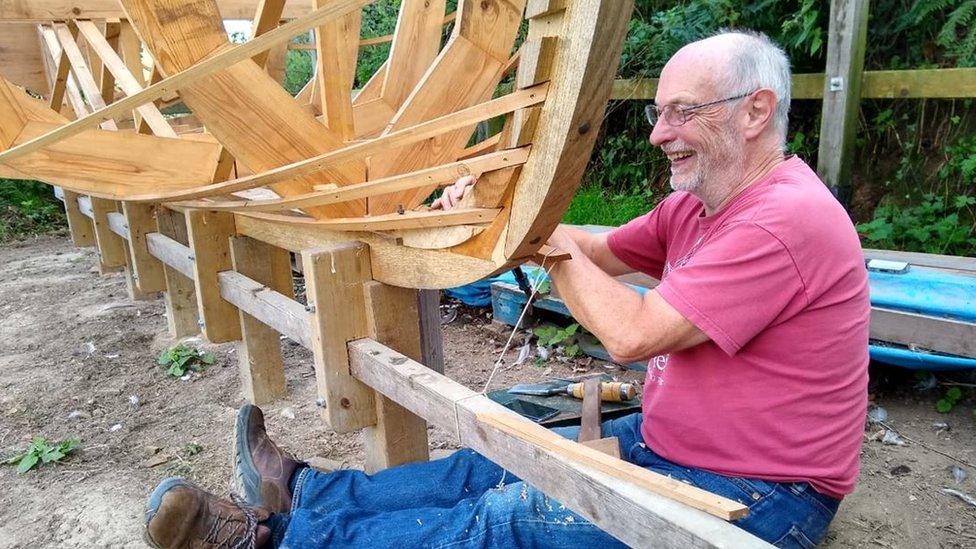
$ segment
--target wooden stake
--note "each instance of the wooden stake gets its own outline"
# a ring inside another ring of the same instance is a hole
[[[126,264],[126,252],[122,238],[113,232],[109,227],[107,215],[111,212],[117,212],[117,203],[114,201],[91,197],[91,201],[94,229],[99,257],[99,273],[104,274],[121,270]]]
[[[86,247],[95,246],[96,242],[94,232],[94,226],[92,220],[81,212],[79,208],[78,199],[80,195],[64,188],[63,193],[63,199],[70,232],[73,244],[79,247]]]
[[[287,392],[279,336],[278,332],[242,310],[240,311],[241,341],[238,346],[238,355],[242,388],[245,398],[256,405],[268,403],[285,396]],[[288,252],[245,236],[233,236],[230,240],[231,255],[235,271],[259,283],[269,286],[274,284],[274,264],[280,262],[280,256],[284,255],[287,262]]]

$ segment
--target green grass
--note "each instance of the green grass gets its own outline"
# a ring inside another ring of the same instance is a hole
[[[619,226],[651,210],[661,198],[653,195],[649,192],[627,193],[610,193],[594,185],[585,185],[578,190],[571,203],[563,219],[564,223],[581,225],[592,224],[598,225]]]

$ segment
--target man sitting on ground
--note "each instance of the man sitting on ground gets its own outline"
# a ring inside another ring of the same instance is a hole
[[[845,212],[802,159],[784,156],[791,77],[786,54],[760,34],[729,32],[687,45],[668,62],[661,75],[655,103],[648,108],[652,144],[661,147],[671,161],[671,185],[676,190],[651,212],[605,235],[558,228],[548,242],[574,257],[553,267],[551,275],[575,318],[599,338],[619,363],[650,359],[640,413],[604,423],[604,436],[618,436],[623,459],[749,505],[749,515],[734,524],[781,547],[809,547],[822,540],[842,498],[854,489],[866,402],[869,305],[866,274],[857,236]],[[444,459],[388,469],[370,476],[358,471],[317,472],[282,453],[266,436],[261,411],[246,405],[237,417],[236,474],[243,486],[244,500],[221,500],[179,479],[167,479],[151,495],[147,513],[147,539],[156,547],[196,546],[367,547],[617,547],[620,542],[473,451],[463,449]],[[640,297],[612,277],[637,270],[661,279],[661,285]],[[437,206],[454,207],[471,180],[449,189]]]

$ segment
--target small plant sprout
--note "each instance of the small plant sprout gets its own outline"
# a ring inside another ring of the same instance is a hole
[[[580,352],[579,346],[576,340],[579,326],[576,322],[564,328],[548,325],[535,328],[533,332],[538,339],[538,345],[548,349],[557,346],[562,346],[562,353],[564,357],[573,358],[578,356]]]
[[[197,349],[189,347],[183,344],[179,344],[162,352],[157,361],[160,366],[167,367],[166,374],[176,378],[182,377],[191,371],[198,372],[203,370],[209,365],[214,363],[214,356],[210,353],[201,351]]]
[[[949,413],[962,397],[962,390],[958,387],[951,387],[946,392],[943,398],[936,402],[936,408],[939,413]]]
[[[5,461],[6,464],[16,464],[16,470],[18,474],[22,474],[32,469],[40,464],[57,463],[80,445],[79,439],[71,439],[61,442],[50,442],[42,437],[36,437],[24,452],[17,454]]]

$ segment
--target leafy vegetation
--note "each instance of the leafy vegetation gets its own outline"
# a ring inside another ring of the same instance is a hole
[[[562,354],[567,357],[572,358],[578,356],[580,352],[579,344],[576,342],[577,332],[580,327],[576,322],[564,328],[552,325],[546,325],[538,327],[533,330],[533,334],[537,337],[537,342],[539,346],[549,349],[561,347]]]
[[[179,344],[161,352],[157,361],[159,365],[167,368],[166,374],[172,377],[180,378],[190,372],[199,372],[204,370],[208,366],[213,364],[215,360],[214,356],[210,353],[201,351],[183,344]]]
[[[924,196],[920,204],[913,206],[898,206],[891,203],[886,203],[878,207],[871,221],[857,225],[858,232],[866,242],[873,247],[942,254],[956,254],[965,255],[976,248],[976,233],[971,222],[976,204],[976,197],[963,195],[944,197],[929,193]]]
[[[11,457],[4,463],[12,465],[16,463],[16,470],[18,474],[22,474],[40,465],[59,462],[79,446],[81,442],[77,439],[71,439],[61,442],[50,442],[42,437],[36,437],[26,450]]]
[[[34,181],[27,181],[0,179],[0,243],[42,233],[61,228],[65,225],[64,215],[59,202],[54,196],[50,186]]]
[[[962,390],[958,387],[951,387],[946,392],[942,399],[937,401],[936,406],[937,411],[941,413],[949,413],[962,398]]]

